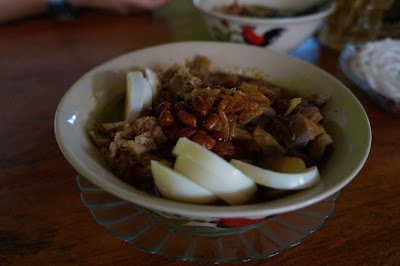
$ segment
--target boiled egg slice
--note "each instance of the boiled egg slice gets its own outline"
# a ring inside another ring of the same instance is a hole
[[[147,79],[151,89],[152,93],[152,99],[154,100],[156,96],[160,95],[159,94],[160,86],[160,82],[158,77],[156,73],[150,69],[148,68],[145,69],[145,73],[146,79]]]
[[[243,179],[234,173],[221,170],[217,175],[207,167],[207,168],[185,156],[178,156],[175,162],[174,170],[183,174],[194,182],[199,184],[218,196],[226,202],[232,205],[242,204],[251,200],[256,190],[255,184],[251,180]]]
[[[150,84],[146,78],[144,93],[143,105],[142,110],[145,109],[149,108],[152,104],[153,95]]]
[[[233,159],[230,163],[249,177],[257,184],[276,189],[289,190],[305,189],[312,186],[319,182],[320,178],[320,175],[317,167],[313,166],[314,167],[307,168],[301,172],[292,173],[288,173],[278,172],[261,168],[238,160]]]
[[[232,205],[242,204],[250,201],[254,196],[257,190],[255,182],[240,171],[220,157],[202,146],[186,138],[180,138],[173,150],[173,154],[177,155],[174,170],[183,174],[192,180],[214,193],[228,203]]]
[[[179,173],[168,167],[164,165],[159,162],[151,160],[151,170],[155,184],[158,190],[163,197],[174,200],[189,203],[205,204],[212,203],[218,200],[218,197],[213,193]]]
[[[137,119],[142,111],[145,99],[145,97],[148,97],[148,93],[147,91],[149,88],[148,82],[140,71],[136,71],[134,72],[128,72],[127,77],[126,97],[125,104],[125,109],[124,116],[125,120],[132,120]]]
[[[159,80],[156,74],[150,69],[146,68],[145,73],[146,77],[144,77],[142,72],[138,71],[128,72],[127,77],[126,97],[125,104],[125,120],[133,120],[139,118],[140,115],[143,109],[146,109],[150,107],[154,98],[158,95],[159,85]]]

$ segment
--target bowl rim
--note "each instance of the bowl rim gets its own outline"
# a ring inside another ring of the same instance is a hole
[[[201,6],[200,4],[202,0],[192,0],[192,4],[199,10],[203,13],[209,15],[216,17],[220,19],[237,22],[243,24],[264,24],[268,23],[281,24],[295,24],[307,22],[315,20],[326,17],[334,11],[336,7],[335,1],[331,1],[325,5],[324,5],[322,10],[308,15],[300,16],[296,17],[278,18],[261,18],[243,17],[231,15],[224,14],[220,12],[208,9]]]
[[[275,214],[284,213],[311,205],[324,199],[339,191],[355,177],[364,165],[369,155],[372,140],[370,123],[364,108],[353,93],[345,86],[333,76],[327,72],[315,66],[286,54],[268,49],[268,52],[278,54],[282,57],[286,57],[309,65],[314,68],[318,73],[329,76],[333,79],[347,91],[361,112],[368,128],[367,137],[368,143],[362,153],[362,158],[348,176],[342,180],[336,185],[330,189],[311,197],[306,198],[284,206],[264,207],[268,202],[257,203],[233,206],[202,205],[178,202],[176,201],[152,196],[125,183],[111,173],[109,174],[120,182],[116,184],[103,178],[98,178],[98,174],[91,170],[78,159],[61,137],[62,128],[65,123],[62,116],[62,110],[68,98],[72,93],[76,85],[89,75],[131,54],[145,52],[154,49],[166,48],[177,45],[200,45],[209,44],[219,46],[239,46],[243,49],[256,49],[265,54],[265,48],[249,46],[243,44],[231,43],[225,43],[209,41],[192,41],[190,42],[177,42],[158,45],[136,50],[121,55],[105,62],[97,66],[82,76],[69,88],[61,99],[57,107],[54,120],[54,132],[57,143],[62,153],[66,159],[77,172],[90,181],[104,190],[118,197],[138,205],[152,210],[194,217],[213,217],[224,218],[247,217],[264,217]]]

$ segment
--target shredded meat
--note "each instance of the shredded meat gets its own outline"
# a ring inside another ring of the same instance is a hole
[[[148,163],[141,163],[144,154],[157,150],[160,144],[164,143],[167,139],[158,123],[158,119],[154,117],[142,117],[134,121],[126,121],[114,123],[103,123],[105,124],[95,123],[94,130],[90,131],[90,135],[95,144],[100,148],[103,155],[113,169],[117,169],[116,171],[122,176],[130,172],[132,167],[141,164],[146,168]]]
[[[174,98],[179,94],[186,93],[184,92],[189,92],[198,87],[201,85],[201,79],[193,75],[188,67],[182,67],[177,70],[177,71],[169,81],[167,85],[168,90],[173,99]]]
[[[189,63],[190,72],[195,76],[199,78],[203,81],[207,80],[209,77],[209,68],[211,63],[209,59],[207,57],[203,56],[196,56],[193,61]]]

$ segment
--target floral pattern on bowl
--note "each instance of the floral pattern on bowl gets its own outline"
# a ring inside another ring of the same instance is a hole
[[[214,39],[227,42],[243,43],[262,47],[266,47],[274,50],[287,52],[295,48],[315,33],[325,18],[334,10],[335,5],[332,1],[320,7],[316,12],[307,15],[295,17],[259,18],[243,17],[225,14],[214,9],[220,5],[226,3],[226,1],[194,0],[193,3],[202,13],[205,21]],[[248,1],[247,3],[261,4],[258,1]]]
[[[266,47],[271,45],[287,30],[284,28],[277,27],[275,28],[265,29],[265,31],[261,33],[256,32],[256,27],[251,25],[244,25],[239,28],[232,26],[227,20],[223,19],[224,20],[220,20],[220,26],[215,25],[211,27],[211,31],[215,39],[222,41],[241,42],[248,44],[257,46]]]

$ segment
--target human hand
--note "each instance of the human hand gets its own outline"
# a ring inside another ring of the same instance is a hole
[[[168,0],[70,0],[70,4],[80,7],[84,7],[89,8],[106,10],[115,12],[119,14],[124,15],[144,11],[151,11],[156,9],[160,7],[168,2]]]

